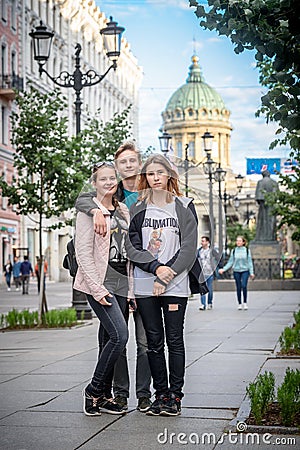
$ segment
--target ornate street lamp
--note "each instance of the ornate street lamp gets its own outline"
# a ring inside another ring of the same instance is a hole
[[[80,60],[81,46],[78,42],[75,47],[75,71],[71,74],[66,71],[62,71],[58,76],[51,76],[44,67],[50,56],[52,39],[53,39],[54,33],[48,30],[42,23],[33,30],[29,34],[33,41],[34,55],[34,59],[38,62],[40,77],[44,72],[57,86],[68,88],[74,88],[76,95],[75,106],[76,128],[76,134],[80,134],[81,104],[81,92],[84,87],[89,87],[100,83],[111,69],[117,69],[117,61],[120,54],[121,44],[121,38],[124,28],[117,25],[110,16],[110,21],[104,29],[99,31],[103,37],[104,44],[108,58],[110,59],[112,63],[104,74],[100,75],[91,69],[84,73],[80,70]]]
[[[216,163],[212,160],[211,156],[212,148],[212,144],[214,136],[207,131],[202,135],[203,142],[203,146],[205,153],[206,151],[207,158],[206,162],[203,164],[204,168],[204,172],[208,175],[209,179],[209,214],[211,226],[211,234],[210,238],[211,242],[211,246],[213,249],[214,241],[214,236],[215,228],[214,224],[213,205],[212,179],[216,167]]]
[[[106,53],[112,64],[109,67],[104,74],[100,75],[92,69],[84,73],[81,70],[80,54],[82,49],[78,42],[75,47],[75,70],[71,74],[66,71],[62,71],[58,76],[51,76],[44,67],[49,59],[54,32],[48,30],[42,23],[33,30],[29,34],[33,41],[34,59],[39,63],[39,72],[40,76],[44,73],[52,80],[54,84],[62,87],[74,89],[76,96],[75,103],[76,135],[80,134],[81,124],[81,92],[83,88],[93,86],[99,83],[104,79],[111,69],[117,70],[117,61],[120,55],[122,34],[125,29],[121,27],[110,17],[110,21],[104,29],[100,30],[100,33],[103,38]],[[73,295],[72,304],[76,311],[79,318],[83,310],[85,313],[85,318],[92,318],[90,307],[89,309],[85,295],[78,292],[73,289]]]
[[[163,156],[167,156],[168,152],[170,151],[170,147],[172,136],[168,133],[165,130],[160,137],[159,135],[160,151],[165,155]]]

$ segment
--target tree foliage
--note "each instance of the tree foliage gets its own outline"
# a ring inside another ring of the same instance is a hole
[[[12,114],[12,143],[15,149],[14,160],[14,166],[15,174],[11,184],[5,181],[3,175],[0,179],[0,187],[2,195],[9,198],[9,204],[16,206],[17,214],[38,214],[40,274],[42,262],[42,232],[44,219],[57,218],[56,222],[50,228],[62,227],[67,222],[60,222],[59,217],[69,209],[73,207],[74,203],[84,184],[90,176],[91,164],[96,161],[110,159],[123,140],[130,135],[130,125],[128,121],[129,108],[120,114],[116,114],[109,122],[105,123],[97,118],[90,118],[86,129],[76,137],[68,137],[68,124],[64,112],[66,108],[66,100],[59,90],[44,94],[30,87],[29,90],[16,96],[17,112]],[[43,287],[43,295],[41,316],[47,311],[45,292]]]
[[[300,20],[300,4],[298,0],[208,0],[206,9],[195,0],[190,0],[190,6],[196,7],[196,15],[201,19],[200,25],[206,29],[216,31],[221,35],[227,36],[232,42],[234,46],[234,51],[238,54],[246,50],[254,50],[260,77],[260,83],[268,89],[266,94],[261,98],[261,106],[256,115],[265,114],[267,121],[277,122],[279,126],[276,133],[277,137],[270,145],[271,149],[279,145],[286,145],[291,147],[290,158],[300,162]],[[281,224],[295,225],[296,230],[293,236],[293,240],[300,241],[299,215],[300,203],[300,190],[299,169],[295,168],[294,176],[280,175],[279,182],[285,191],[274,194],[268,201],[273,207],[273,211],[281,217]]]
[[[0,184],[3,195],[9,197],[9,203],[17,206],[17,214],[24,214],[37,213],[46,218],[58,216],[72,206],[73,193],[77,191],[82,183],[82,174],[77,170],[76,162],[78,158],[78,147],[75,140],[69,138],[67,130],[67,120],[62,114],[66,106],[64,97],[57,90],[50,94],[43,94],[33,89],[20,94],[15,99],[19,111],[12,114],[12,143],[15,147],[14,162],[15,176],[11,185],[1,179]]]

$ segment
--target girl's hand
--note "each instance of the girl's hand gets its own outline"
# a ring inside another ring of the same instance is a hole
[[[101,236],[105,237],[105,236],[107,232],[107,226],[105,218],[101,210],[99,209],[95,209],[91,211],[94,213],[93,215],[94,231]]]
[[[131,298],[128,298],[127,301],[129,304],[129,312],[135,312],[137,309],[136,300]]]
[[[255,277],[255,275],[253,273],[251,276],[250,274],[250,279],[252,279],[252,281]]]
[[[165,292],[166,289],[165,286],[164,286],[158,282],[154,282],[153,289],[153,296],[157,296],[157,297],[161,295]]]
[[[156,274],[163,282],[168,284],[174,277],[176,274],[170,267],[166,266],[159,266],[156,270]]]
[[[220,273],[221,275],[225,272],[224,271],[223,269],[219,269],[218,273],[219,271],[219,275]]]
[[[112,297],[112,295],[110,294],[106,294],[108,295],[102,298],[101,299],[99,302],[101,304],[105,306],[110,306],[113,304],[108,302],[106,297]]]

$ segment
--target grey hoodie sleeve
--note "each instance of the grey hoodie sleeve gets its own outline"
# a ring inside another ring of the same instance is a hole
[[[92,198],[96,196],[96,192],[92,190],[92,192],[83,193],[79,195],[75,203],[75,206],[76,210],[84,213],[91,216],[92,214],[89,212],[93,209],[98,208],[96,204],[94,202]]]

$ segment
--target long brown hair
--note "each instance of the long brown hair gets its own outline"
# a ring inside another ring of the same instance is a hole
[[[162,165],[166,169],[169,176],[167,187],[168,194],[167,197],[167,203],[171,203],[173,195],[178,196],[182,196],[178,184],[178,175],[176,171],[172,167],[168,159],[162,155],[158,154],[154,154],[149,157],[144,164],[141,170],[138,186],[139,196],[139,200],[145,200],[147,203],[152,197],[152,190],[149,185],[146,175],[147,169],[150,164],[155,163]]]

